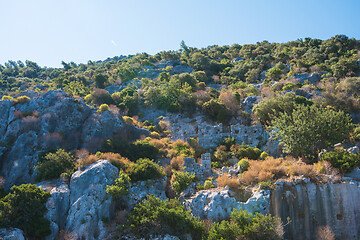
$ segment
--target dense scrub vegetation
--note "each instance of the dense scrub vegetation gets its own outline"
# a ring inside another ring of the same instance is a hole
[[[42,238],[50,234],[50,221],[43,217],[47,210],[45,205],[47,200],[50,196],[50,193],[46,192],[32,184],[24,184],[19,186],[13,186],[8,194],[4,197],[0,199],[0,228],[11,227],[15,227],[23,230],[28,237]]]

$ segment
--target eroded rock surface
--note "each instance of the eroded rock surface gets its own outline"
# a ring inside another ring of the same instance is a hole
[[[5,240],[25,240],[23,233],[23,231],[19,229],[15,228],[10,228],[6,229],[2,228],[4,229],[0,229],[0,239]]]
[[[315,239],[316,230],[320,226],[330,226],[332,230],[336,235],[337,239],[357,239],[360,235],[360,186],[359,182],[352,181],[347,183],[327,183],[317,185],[313,183],[301,184],[291,184],[279,183],[276,189],[272,191],[271,196],[270,213],[281,218],[283,222],[287,222],[287,217],[290,217],[291,223],[285,226],[285,239]]]
[[[70,190],[67,184],[60,180],[54,181],[47,181],[36,184],[44,190],[50,192],[51,196],[47,201],[46,206],[48,210],[45,216],[50,222],[51,234],[45,238],[48,240],[51,240],[56,238],[58,234],[60,229],[64,229],[66,222],[66,217],[69,209],[70,199]]]
[[[76,149],[87,148],[90,152],[94,152],[101,148],[103,141],[109,138],[116,132],[123,131],[134,139],[149,135],[149,131],[132,126],[124,123],[121,116],[110,111],[98,114],[95,109],[89,107],[80,99],[70,97],[62,90],[53,90],[45,93],[26,93],[30,94],[32,98],[27,102],[22,104],[9,101],[0,101],[0,159],[1,157],[0,175],[6,179],[5,189],[9,189],[14,184],[18,185],[24,183],[32,182],[34,175],[34,168],[38,159],[38,153],[43,150],[61,147],[69,149]]]
[[[102,239],[106,236],[107,232],[104,221],[111,219],[114,213],[114,205],[111,196],[106,193],[106,187],[113,184],[119,173],[118,169],[106,160],[101,160],[88,167],[83,171],[79,170],[72,175],[70,183],[70,207],[67,216],[65,230],[73,232],[77,239]]]
[[[252,197],[246,202],[238,202],[235,198],[231,197],[231,191],[227,190],[205,190],[201,191],[192,198],[185,201],[185,205],[188,210],[190,210],[195,217],[199,217],[202,219],[210,219],[214,221],[218,221],[228,219],[234,209],[238,209],[246,210],[251,213],[258,212],[264,214],[268,213],[269,209],[270,192],[266,190],[259,191],[254,193]]]
[[[166,184],[166,177],[165,177],[155,180],[141,181],[134,183],[130,189],[129,190],[128,195],[123,198],[126,206],[127,208],[132,209],[136,204],[138,202],[146,198],[147,195],[153,195],[163,200],[167,199],[165,192]]]

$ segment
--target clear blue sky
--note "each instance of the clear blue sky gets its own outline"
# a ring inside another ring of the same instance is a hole
[[[266,40],[273,42],[285,42],[307,37],[323,39],[327,39],[337,34],[341,34],[360,39],[360,0],[300,0],[192,0],[65,0],[0,0],[0,19],[1,23],[0,42],[0,63],[2,64],[8,60],[33,60],[42,66],[55,67],[60,67],[62,59],[67,62],[85,63],[89,60],[100,60],[115,56],[146,52],[152,55],[163,50],[178,50],[181,39],[189,46],[196,47],[204,47],[215,44],[224,45],[254,43]]]

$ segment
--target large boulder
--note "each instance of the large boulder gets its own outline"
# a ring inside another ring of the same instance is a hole
[[[201,191],[194,197],[185,201],[185,205],[187,209],[191,211],[194,216],[203,219],[210,219],[214,221],[220,221],[229,218],[231,214],[234,209],[240,209],[245,210],[251,213],[258,212],[264,214],[268,213],[269,207],[270,192],[266,190],[263,190],[255,192],[252,197],[247,200],[247,202],[238,202],[235,198],[231,197],[231,191],[227,190],[213,191],[215,190],[205,190]]]
[[[155,180],[140,181],[133,184],[131,188],[129,190],[128,195],[124,197],[124,202],[126,206],[130,209],[134,207],[136,203],[144,199],[148,195],[153,195],[163,200],[167,199],[165,192],[166,186],[166,177]]]
[[[90,240],[95,239],[101,239],[105,237],[107,233],[104,222],[103,221],[111,219],[114,213],[114,205],[112,201],[112,197],[108,194],[106,192],[107,185],[112,185],[119,174],[119,170],[106,160],[101,160],[88,167],[83,171],[79,170],[72,175],[70,183],[70,206],[67,217],[65,229],[67,231],[73,232],[77,239],[86,239]]]
[[[4,229],[0,229],[0,239],[5,240],[25,240],[23,233],[23,231],[19,229],[15,228],[7,228],[9,229],[2,228]]]
[[[60,229],[64,229],[66,222],[66,217],[69,209],[70,197],[70,190],[67,184],[60,180],[54,181],[47,181],[36,184],[44,190],[50,192],[51,196],[48,200],[46,204],[47,210],[48,210],[45,216],[50,222],[51,234],[45,238],[47,240],[51,240],[56,238],[58,234]]]

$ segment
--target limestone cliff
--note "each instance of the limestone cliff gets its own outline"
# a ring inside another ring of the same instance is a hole
[[[92,152],[94,152],[100,149],[103,141],[110,137],[115,132],[121,131],[135,139],[139,138],[142,135],[148,135],[149,131],[125,124],[121,116],[110,111],[98,114],[96,109],[90,107],[85,104],[82,99],[70,98],[63,90],[57,90],[39,94],[35,93],[25,93],[31,96],[30,100],[22,104],[10,101],[0,101],[0,174],[5,180],[5,190],[14,185],[31,182],[35,173],[34,168],[37,162],[38,154],[41,150],[54,149],[60,147],[68,149],[79,149],[84,148]]]
[[[360,233],[360,186],[359,182],[351,181],[344,183],[326,183],[317,185],[313,183],[301,184],[292,184],[281,182],[278,184],[276,189],[272,191],[270,203],[270,213],[277,216],[281,217],[283,222],[286,222],[287,217],[290,217],[291,223],[285,226],[285,239],[294,239],[299,240],[314,239],[318,226],[330,226],[338,239],[359,239]]]

